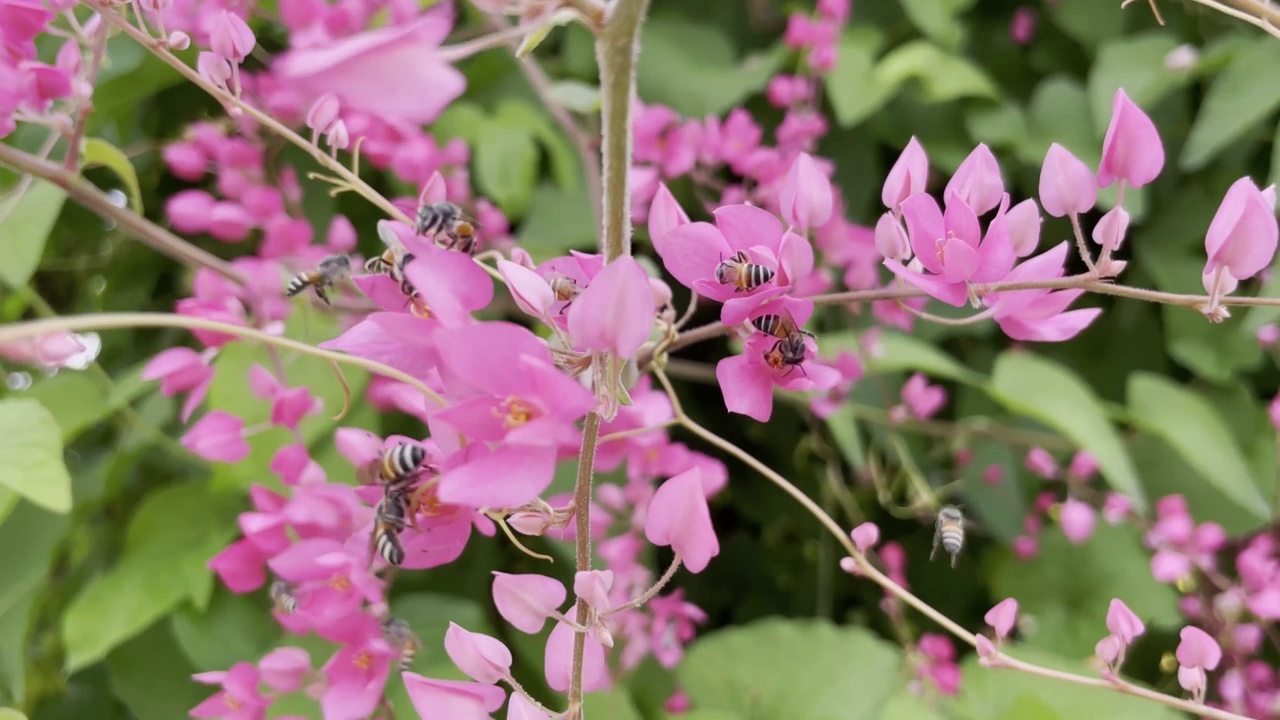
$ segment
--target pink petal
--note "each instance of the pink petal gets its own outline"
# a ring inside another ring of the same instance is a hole
[[[789,231],[784,234],[781,242],[779,254],[779,285],[793,286],[808,277],[812,273],[814,265],[814,255],[812,247],[807,239]]]
[[[762,362],[749,360],[745,355],[733,355],[720,360],[716,368],[716,374],[728,411],[746,415],[760,422],[767,422],[772,413],[773,384],[767,368]]]
[[[1096,527],[1096,514],[1092,506],[1088,504],[1073,498],[1068,498],[1063,504],[1060,511],[1059,523],[1069,542],[1078,545],[1083,543],[1091,537]]]
[[[679,226],[690,223],[689,218],[663,183],[659,183],[657,191],[649,210],[648,225],[651,241],[655,242],[655,247],[658,238],[662,238],[669,232]]]
[[[723,260],[734,254],[721,233],[715,226],[704,222],[695,222],[674,228],[663,235],[653,239],[654,248],[660,256],[666,269],[683,285],[692,288],[696,280],[714,278],[715,268]]]
[[[891,212],[886,212],[878,219],[874,232],[874,240],[877,251],[885,258],[900,261],[908,260],[912,254],[912,248],[907,234],[897,217]]]
[[[207,460],[218,462],[237,463],[249,456],[250,448],[243,435],[244,423],[242,419],[222,411],[210,411],[181,437],[181,444],[192,452]]]
[[[1042,167],[1039,185],[1040,204],[1047,213],[1055,217],[1080,214],[1092,209],[1096,202],[1097,188],[1093,174],[1089,167],[1060,145],[1054,142],[1047,151]]]
[[[961,284],[965,283],[970,279],[980,263],[980,258],[976,249],[959,238],[951,237],[944,240],[940,251],[942,264],[941,278],[944,282]]]
[[[299,690],[303,684],[304,676],[312,669],[310,657],[306,650],[296,647],[281,647],[273,650],[263,657],[258,664],[264,683],[273,690],[286,694]]]
[[[549,635],[546,646],[544,660],[546,679],[549,686],[559,692],[565,692],[569,689],[575,631],[564,623],[557,623]],[[584,692],[592,692],[608,688],[610,684],[605,649],[593,633],[587,633],[583,665],[582,685]]]
[[[545,576],[533,574],[508,574],[494,571],[493,594],[494,606],[502,617],[518,629],[527,633],[535,633],[541,630],[547,618],[563,604],[566,598],[566,590],[559,581]]]
[[[879,543],[880,533],[878,526],[874,523],[870,522],[865,522],[860,524],[851,531],[851,536],[856,548],[860,551],[865,553],[871,550]]]
[[[779,253],[783,229],[782,224],[776,216],[758,207],[743,204],[718,207],[713,213],[717,225],[727,244],[731,254],[741,250],[749,250],[756,246],[762,246],[773,252],[775,256]]]
[[[479,683],[430,679],[413,672],[407,672],[401,674],[412,703],[421,720],[491,720],[490,713],[499,709],[506,698],[506,692],[501,687]]]
[[[1206,236],[1206,251],[1211,262],[1227,268],[1234,279],[1241,280],[1252,277],[1268,265],[1276,253],[1278,232],[1276,218],[1273,210],[1251,179],[1242,176],[1229,188],[1211,223]]]
[[[444,473],[439,480],[439,499],[443,502],[477,508],[506,508],[517,507],[535,498],[549,486],[554,474],[556,450],[552,445],[537,446],[508,443],[492,451],[479,446],[469,446],[470,458],[467,462]]]
[[[1094,242],[1114,252],[1119,249],[1125,237],[1130,221],[1130,215],[1120,206],[1116,206],[1105,214],[1097,223],[1092,231],[1091,236]]]
[[[631,256],[622,256],[610,263],[599,273],[571,306],[568,313],[568,328],[578,349],[597,352],[612,352],[616,358],[627,359],[632,358],[648,337],[653,325],[653,299],[648,276],[640,265]]]
[[[760,307],[773,300],[785,295],[789,291],[789,287],[767,287],[769,288],[746,295],[740,295],[724,301],[721,311],[721,322],[727,325],[737,325],[744,321]]]
[[[551,720],[551,716],[536,706],[523,695],[517,692],[512,694],[508,706],[506,720]]]
[[[381,362],[421,380],[426,380],[438,363],[435,347],[431,340],[431,331],[440,325],[437,321],[419,318],[407,314],[380,312],[374,312],[337,338],[319,344],[322,348],[338,350],[360,357]]]
[[[500,640],[484,634],[470,632],[455,623],[450,622],[444,638],[444,647],[450,658],[459,669],[478,682],[492,685],[510,676],[510,666],[513,660],[511,652]]]
[[[1119,639],[1123,645],[1131,644],[1135,638],[1145,633],[1145,627],[1142,621],[1124,602],[1118,599],[1111,599],[1106,616],[1106,625],[1110,633]]]
[[[942,274],[942,264],[938,256],[938,242],[946,237],[947,229],[942,212],[936,202],[931,196],[920,194],[913,196],[902,202],[902,213],[907,225],[909,238],[912,249],[924,268],[935,274]]]
[[[984,621],[994,629],[998,638],[1006,638],[1012,630],[1016,622],[1018,611],[1018,604],[1015,598],[1007,598],[995,606],[984,615]]]
[[[267,559],[253,542],[246,539],[236,541],[213,557],[208,563],[208,567],[216,572],[225,585],[234,593],[241,594],[254,591],[263,586],[266,580],[264,564]]]
[[[779,198],[783,217],[793,226],[804,230],[821,227],[830,219],[832,211],[832,194],[830,182],[818,167],[811,156],[802,152],[796,158],[782,184]]]
[[[577,597],[598,612],[602,613],[613,606],[609,601],[609,593],[612,587],[614,574],[611,570],[594,571],[580,571],[575,574],[574,592]]]
[[[524,354],[545,365],[553,364],[547,343],[523,326],[507,322],[486,322],[462,327],[440,329],[433,335],[434,345],[440,348],[441,371],[449,387],[454,387],[454,383],[461,383],[488,394],[500,396],[521,396],[529,387],[524,378],[510,372],[512,360]]]
[[[498,269],[513,297],[520,309],[531,316],[539,318],[546,316],[549,308],[556,302],[555,295],[547,281],[535,272],[531,270],[504,259],[498,259]]]
[[[410,246],[415,255],[414,261],[405,266],[404,273],[407,279],[421,295],[432,315],[447,327],[471,323],[470,313],[487,307],[493,299],[493,282],[484,270],[467,254],[438,248],[432,244],[421,242]]]
[[[977,215],[982,215],[997,206],[1004,192],[1004,188],[999,164],[986,143],[978,145],[962,163],[944,189],[943,198],[950,204],[953,193],[973,209]]]
[[[1176,650],[1176,656],[1180,665],[1189,668],[1197,668],[1209,671],[1215,670],[1222,658],[1222,650],[1216,641],[1209,635],[1199,628],[1192,626],[1186,626],[1180,632],[1181,640]]]
[[[971,283],[988,283],[1001,281],[1009,274],[1017,260],[1007,222],[1008,215],[998,214],[989,224],[978,251],[980,262],[970,278]]]
[[[1154,123],[1125,93],[1123,88],[1117,90],[1113,100],[1113,113],[1103,144],[1103,155],[1099,166],[1097,181],[1099,187],[1108,187],[1118,178],[1131,187],[1137,188],[1149,183],[1157,177],[1162,170],[1165,158],[1162,143]]]
[[[1033,198],[1027,198],[1010,209],[1004,216],[1016,257],[1025,257],[1034,252],[1039,243],[1042,220],[1039,213],[1039,208]]]
[[[701,471],[696,467],[668,480],[659,487],[651,500],[645,523],[645,535],[654,545],[669,546],[682,557],[684,564],[691,572],[698,573],[706,568],[711,558],[719,554],[719,543],[712,525],[705,495],[702,488]]]
[[[962,307],[968,302],[968,291],[966,285],[962,283],[949,283],[936,275],[926,275],[909,270],[900,263],[892,260],[885,260],[884,265],[892,271],[899,278],[920,289],[932,297],[955,307]],[[958,241],[956,245],[964,245]]]
[[[457,560],[465,549],[473,528],[472,513],[459,508],[453,513],[429,518],[426,523],[420,522],[420,530],[406,530],[401,536],[406,558],[400,567],[407,570],[417,570],[434,568],[449,564]]]
[[[1007,336],[1012,339],[1028,342],[1060,342],[1073,338],[1089,326],[1103,311],[1098,308],[1069,311],[1046,319],[1041,319],[1028,323],[1015,318],[997,319],[998,323]]]
[[[900,204],[908,198],[925,190],[928,173],[928,161],[925,151],[914,135],[889,172],[883,185],[881,199],[885,207],[897,213]]]

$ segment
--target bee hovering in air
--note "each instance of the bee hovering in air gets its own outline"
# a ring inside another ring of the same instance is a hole
[[[418,469],[421,469],[426,458],[426,451],[416,444],[400,443],[384,450],[378,458],[363,465],[358,471],[358,478],[362,484],[370,484],[376,482],[384,486],[388,493],[405,491],[417,478]]]
[[[272,583],[269,589],[269,593],[274,609],[283,613],[291,613],[296,611],[298,607],[298,600],[296,594],[296,587],[290,583],[277,578]]]
[[[291,279],[286,288],[286,297],[292,297],[298,294],[308,287],[313,288],[314,292],[326,305],[330,304],[326,291],[334,286],[337,282],[351,275],[351,264],[350,257],[345,254],[338,254],[323,258],[315,269],[302,272]]]
[[[388,488],[375,510],[375,516],[371,541],[374,551],[388,563],[397,566],[401,565],[405,558],[405,551],[398,534],[407,526],[408,506],[408,498],[405,490]]]
[[[413,632],[408,622],[402,619],[388,616],[382,620],[382,628],[384,637],[388,643],[399,652],[399,661],[398,666],[401,672],[408,672],[415,657],[421,646],[420,640]]]
[[[727,260],[722,259],[715,271],[717,282],[724,285],[733,285],[736,292],[743,292],[752,290],[769,282],[775,275],[774,271],[763,265],[751,263],[746,252],[740,250]]]
[[[935,526],[935,531],[930,559],[932,561],[940,545],[951,557],[951,566],[954,568],[965,541],[965,519],[960,509],[952,505],[946,505],[941,508],[938,514]]]
[[[562,275],[557,275],[549,283],[554,295],[556,301],[566,303],[559,312],[559,314],[564,314],[572,303],[584,289],[573,278]]]
[[[796,367],[804,373],[803,363],[806,358],[808,349],[804,337],[815,337],[812,333],[800,329],[789,311],[784,308],[779,314],[762,316],[752,319],[752,325],[758,330],[778,339],[770,349],[764,353],[764,360],[769,367],[776,370],[786,368],[786,374]]]

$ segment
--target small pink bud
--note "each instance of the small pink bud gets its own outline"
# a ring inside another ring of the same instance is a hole
[[[989,638],[984,635],[976,635],[975,640],[976,647],[980,660],[980,664],[987,666],[989,662],[995,659],[998,655],[999,651]]]
[[[648,218],[648,228],[651,240],[655,241],[659,240],[674,228],[690,223],[690,219],[663,183],[659,183],[658,188],[650,207]]]
[[[1080,450],[1072,458],[1068,471],[1069,476],[1079,481],[1086,482],[1092,478],[1097,472],[1099,467],[1096,459],[1092,454],[1085,450]]]
[[[705,569],[712,558],[719,554],[720,548],[711,520],[702,482],[701,469],[696,466],[662,483],[652,496],[645,524],[645,535],[651,543],[661,546],[669,546],[682,557],[684,564],[691,572],[698,573]]]
[[[521,534],[532,536],[541,536],[546,530],[549,525],[548,519],[540,513],[524,511],[511,514],[506,520],[507,524]]]
[[[667,713],[675,715],[687,712],[691,706],[691,702],[689,696],[684,691],[677,691],[670,696],[664,704],[664,709]]]
[[[1094,509],[1090,504],[1069,497],[1063,504],[1059,516],[1059,523],[1068,541],[1077,545],[1086,542],[1093,533],[1096,526],[1096,514]]]
[[[610,606],[608,595],[612,587],[614,574],[611,570],[593,571],[581,571],[575,574],[574,591],[575,595],[589,606],[598,612],[605,612]]]
[[[1225,267],[1235,280],[1243,280],[1253,276],[1268,266],[1276,252],[1279,231],[1273,204],[1249,177],[1241,177],[1229,188],[1210,225],[1206,236],[1205,245],[1210,267]]]
[[[1049,452],[1039,447],[1034,447],[1029,450],[1025,460],[1025,466],[1028,471],[1047,480],[1057,479],[1059,472],[1059,467],[1056,461]]]
[[[1039,546],[1039,542],[1037,538],[1029,535],[1020,535],[1013,540],[1013,551],[1018,558],[1025,560],[1031,559],[1038,554]]]
[[[1114,252],[1119,249],[1125,238],[1130,221],[1130,216],[1122,207],[1117,206],[1105,214],[1094,227],[1091,236],[1094,242]]]
[[[306,650],[296,647],[281,647],[273,650],[263,657],[258,664],[262,681],[269,687],[278,692],[287,693],[295,692],[302,687],[305,675],[311,671],[310,657]]]
[[[872,549],[879,543],[880,533],[878,526],[874,523],[870,522],[865,522],[855,527],[851,532],[851,536],[855,546],[859,551],[865,553]]]
[[[1180,72],[1192,69],[1198,63],[1200,54],[1198,49],[1194,45],[1188,44],[1183,44],[1171,50],[1164,58],[1164,65],[1168,70]]]
[[[502,617],[518,629],[527,633],[536,633],[542,629],[546,619],[562,605],[566,598],[566,590],[560,582],[552,578],[535,574],[510,574],[494,571],[493,594],[494,606]]]
[[[327,134],[332,128],[333,124],[337,121],[340,110],[340,104],[336,96],[331,92],[323,95],[314,102],[309,111],[306,118],[306,126],[322,134]]]
[[[1119,639],[1113,635],[1108,635],[1099,641],[1095,647],[1095,654],[1109,666],[1113,666],[1119,658],[1123,645]]]
[[[1197,668],[1209,671],[1215,670],[1221,661],[1222,653],[1220,646],[1212,637],[1199,628],[1192,626],[1187,626],[1181,630],[1180,635],[1181,640],[1176,650],[1176,657],[1181,666],[1188,668]]]
[[[1039,186],[1040,203],[1047,213],[1055,217],[1081,214],[1093,208],[1097,198],[1097,187],[1093,173],[1088,166],[1059,144],[1053,143],[1047,152],[1042,167]]]
[[[497,263],[498,269],[518,307],[527,314],[537,318],[545,317],[549,309],[556,302],[555,295],[547,281],[532,270],[512,262],[500,259]]]
[[[551,720],[551,716],[535,705],[520,692],[513,692],[510,697],[507,713],[506,720]]]
[[[1111,634],[1117,638],[1122,646],[1126,646],[1130,644],[1139,636],[1145,632],[1145,626],[1138,616],[1122,601],[1118,599],[1112,599],[1110,603],[1106,617],[1106,625]]]
[[[1039,243],[1042,220],[1039,212],[1039,208],[1034,199],[1027,198],[1010,209],[1004,216],[1004,221],[1009,233],[1014,252],[1017,257],[1026,257],[1034,253]]]
[[[797,156],[783,182],[780,193],[781,214],[788,223],[797,228],[804,230],[821,227],[827,223],[831,216],[833,199],[830,182],[818,167],[811,156],[802,152]]]
[[[882,190],[882,201],[884,206],[896,214],[900,211],[900,204],[909,197],[925,190],[928,173],[928,160],[923,147],[913,136],[886,177]]]
[[[250,448],[243,435],[244,423],[240,418],[222,411],[211,411],[204,416],[181,437],[181,444],[196,455],[213,462],[237,463],[249,456]]]
[[[1102,513],[1103,517],[1109,524],[1114,525],[1124,521],[1132,511],[1132,503],[1127,497],[1118,493],[1112,492],[1107,494],[1103,504]]]
[[[331,126],[329,130],[325,133],[326,141],[331,148],[342,150],[347,148],[350,143],[350,139],[346,125],[343,120],[337,119]]]
[[[1258,328],[1255,334],[1258,344],[1265,348],[1273,346],[1280,340],[1280,325],[1273,323],[1268,323]]]
[[[215,18],[209,31],[211,49],[217,56],[234,63],[242,63],[255,46],[256,42],[252,31],[242,18],[223,9]]]
[[[1164,150],[1158,133],[1152,121],[1125,93],[1123,89],[1117,89],[1113,99],[1113,114],[1103,143],[1103,155],[1098,172],[1098,187],[1107,187],[1118,179],[1135,188],[1148,184],[1158,176],[1164,165]]]
[[[189,48],[191,43],[190,37],[186,32],[180,31],[174,31],[167,36],[166,43],[168,47],[176,51],[183,51]]]
[[[1268,404],[1267,410],[1269,419],[1274,428],[1280,431],[1280,393]]]
[[[993,463],[984,468],[982,475],[982,480],[986,485],[994,487],[999,485],[1003,479],[1004,471],[1002,466]]]
[[[949,204],[954,193],[979,216],[998,206],[1004,193],[1004,187],[998,162],[988,146],[984,143],[977,146],[960,165],[944,189],[943,198]]]
[[[1028,5],[1023,5],[1016,10],[1011,19],[1009,33],[1014,43],[1025,46],[1031,43],[1034,38],[1037,22],[1037,17],[1035,8]]]
[[[461,671],[478,682],[489,684],[494,684],[505,678],[510,676],[510,666],[513,660],[512,654],[505,644],[495,638],[483,634],[470,632],[451,621],[444,637],[444,647],[450,658]]]
[[[997,638],[1003,639],[1007,637],[1015,625],[1018,613],[1018,604],[1015,598],[1006,598],[988,611],[984,616],[984,621],[995,630]]]
[[[200,76],[214,85],[225,88],[231,76],[231,65],[224,59],[213,52],[200,52],[197,58],[197,69]]]
[[[911,257],[912,251],[908,236],[897,217],[891,212],[885,212],[876,223],[874,234],[874,240],[877,251],[885,258],[901,261],[905,261]]]

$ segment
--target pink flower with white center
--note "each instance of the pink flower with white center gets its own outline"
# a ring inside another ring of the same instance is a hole
[[[266,710],[272,700],[258,691],[259,671],[252,663],[243,662],[235,664],[230,670],[199,673],[192,677],[199,683],[222,685],[222,690],[190,710],[190,716],[197,718],[221,718],[225,720],[260,720],[266,716]]]
[[[408,672],[401,674],[411,701],[421,720],[491,720],[491,713],[497,711],[506,699],[506,692],[499,686],[463,681],[439,680],[424,677],[415,673]]]
[[[1090,325],[1102,313],[1100,308],[1092,308],[1067,311],[1067,307],[1083,294],[1083,290],[1049,290],[1032,289],[1007,291],[986,294],[983,301],[986,306],[994,309],[994,318],[1006,335],[1015,340],[1039,342],[1058,342],[1071,339]],[[1063,276],[1069,245],[1064,241],[1053,248],[1018,265],[1003,280],[1010,283],[1058,278]]]
[[[883,263],[902,280],[919,288],[938,300],[960,308],[968,301],[968,287],[970,283],[988,283],[1003,280],[1017,261],[1013,251],[1012,240],[1001,211],[988,225],[987,232],[983,233],[975,211],[955,193],[948,198],[945,214],[932,197],[925,194],[917,194],[903,201],[901,206],[915,258],[928,274],[909,269],[898,261],[887,259]]]
[[[381,624],[378,619],[369,615],[359,614],[347,620],[348,632],[344,644],[322,668],[328,684],[320,700],[323,716],[328,720],[357,720],[373,713],[382,697],[390,671],[392,648],[384,638]]]
[[[215,462],[237,463],[249,456],[250,448],[244,436],[244,423],[242,419],[222,411],[211,411],[204,416],[183,435],[180,441],[182,445],[192,452],[207,460]]]
[[[1163,146],[1154,123],[1120,88],[1113,97],[1113,113],[1103,144],[1103,155],[1098,170],[1098,187],[1108,187],[1117,179],[1134,188],[1142,187],[1156,178],[1162,170],[1164,162]]]
[[[777,357],[780,339],[755,331],[745,342],[742,354],[725,357],[717,363],[716,374],[728,411],[746,415],[761,422],[767,422],[772,412],[774,387],[802,391],[831,389],[840,381],[840,373],[836,369],[810,360],[817,350],[816,341],[805,336],[805,359],[797,366],[787,366]],[[812,301],[782,298],[775,302],[760,306],[752,315],[759,316],[779,313],[784,309],[790,312],[798,327],[802,327],[813,312]]]
[[[706,622],[708,618],[705,612],[695,605],[684,600],[684,589],[677,589],[667,595],[654,597],[649,601],[647,608],[652,614],[650,629],[650,645],[655,658],[663,668],[670,669],[678,665],[683,656],[683,648],[694,640],[696,633],[696,627]]]
[[[762,209],[747,205],[730,205],[714,210],[716,224],[696,222],[676,227],[660,238],[654,238],[654,246],[668,271],[679,281],[703,297],[724,303],[721,319],[728,324],[742,323],[750,312],[768,300],[786,292],[790,285],[808,275],[813,269],[813,251],[807,240],[793,233],[786,233],[778,218]],[[770,280],[750,289],[739,291],[733,282],[722,283],[717,278],[717,268],[740,252],[745,254],[751,264],[763,266],[775,274]]]

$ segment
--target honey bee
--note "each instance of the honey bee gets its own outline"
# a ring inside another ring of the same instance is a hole
[[[407,443],[400,443],[384,450],[379,457],[362,466],[358,472],[358,477],[363,484],[369,484],[376,481],[386,486],[388,492],[403,492],[416,478],[416,473],[427,457],[423,447]]]
[[[749,257],[745,251],[739,251],[727,260],[722,260],[716,268],[715,273],[717,281],[721,284],[732,284],[735,288],[735,292],[750,291],[770,281],[775,275],[774,271],[763,265],[751,263]]]
[[[384,274],[395,278],[398,271],[400,249],[393,247],[389,247],[382,255],[371,258],[365,262],[364,269],[367,273],[374,274]]]
[[[784,375],[797,368],[807,375],[803,367],[808,350],[805,340],[806,336],[813,337],[812,333],[800,329],[789,311],[783,309],[778,315],[765,315],[752,320],[752,325],[757,329],[778,339],[770,349],[763,354],[766,364],[772,369],[787,369]]]
[[[462,210],[455,204],[446,202],[431,204],[425,204],[418,207],[416,214],[416,230],[419,235],[435,234],[450,227],[455,223],[463,219]]]
[[[407,672],[421,646],[421,642],[412,631],[408,622],[402,619],[388,616],[382,620],[382,626],[384,637],[389,644],[399,652],[399,661],[398,666],[401,672]]]
[[[299,273],[288,284],[285,291],[286,297],[292,297],[298,294],[308,287],[312,288],[316,294],[326,305],[330,304],[326,290],[332,287],[339,281],[349,276],[351,272],[351,264],[350,257],[345,254],[338,254],[323,258],[315,269]]]
[[[946,505],[941,508],[937,517],[932,549],[930,558],[932,562],[940,545],[951,557],[951,566],[954,568],[965,541],[965,519],[960,509],[956,506]]]
[[[273,581],[269,589],[269,593],[274,609],[283,613],[291,613],[296,611],[298,607],[298,600],[296,596],[296,586],[278,578]]]
[[[554,295],[556,301],[567,303],[560,309],[560,314],[564,313],[572,303],[581,293],[583,289],[573,278],[566,276],[560,275],[553,278],[549,283]]]
[[[402,490],[394,490],[389,487],[376,508],[372,537],[373,550],[391,565],[400,566],[405,560],[405,551],[398,534],[406,528],[408,512],[408,499]]]
[[[458,220],[451,224],[445,231],[447,242],[443,245],[447,249],[453,250],[470,255],[474,255],[478,244],[474,226],[470,221]]]

